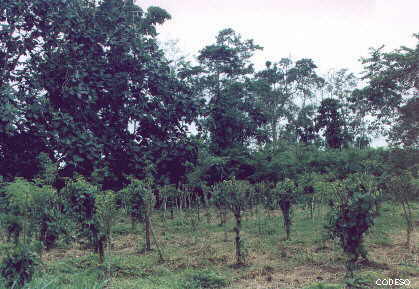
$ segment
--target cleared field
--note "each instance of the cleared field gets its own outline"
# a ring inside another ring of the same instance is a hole
[[[200,212],[199,221],[196,211],[179,212],[174,219],[164,218],[162,214],[156,213],[152,216],[153,229],[164,260],[160,260],[156,244],[153,242],[153,251],[146,253],[142,251],[144,245],[143,228],[138,226],[136,233],[131,232],[130,224],[121,218],[115,227],[111,251],[104,264],[99,267],[97,256],[77,245],[67,245],[44,254],[42,270],[28,288],[61,289],[72,289],[111,288],[120,289],[149,288],[175,289],[196,288],[276,288],[283,289],[310,288],[345,288],[345,259],[338,244],[325,238],[323,226],[325,222],[327,208],[320,208],[312,220],[307,211],[301,208],[295,209],[292,239],[284,242],[285,233],[282,224],[282,217],[278,211],[267,211],[260,208],[245,213],[243,220],[243,237],[245,241],[244,247],[247,255],[247,265],[238,267],[234,265],[234,248],[233,217],[230,216],[225,229],[220,224],[215,211],[211,211],[210,223],[204,211]],[[376,224],[367,236],[365,244],[368,249],[369,261],[360,261],[358,270],[353,281],[357,288],[381,288],[375,285],[376,279],[409,279],[411,288],[419,288],[419,263],[418,256],[419,232],[415,232],[412,237],[412,242],[417,247],[409,251],[404,245],[405,239],[404,225],[400,209],[388,203],[381,208],[381,214],[376,220]],[[419,215],[419,203],[414,203],[416,226]]]

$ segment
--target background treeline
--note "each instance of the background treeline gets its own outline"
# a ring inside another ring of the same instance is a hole
[[[413,227],[410,201],[417,198],[418,132],[419,44],[414,48],[403,47],[390,52],[374,48],[363,61],[365,70],[361,80],[345,69],[334,71],[325,76],[319,75],[314,61],[310,59],[268,61],[264,69],[255,71],[251,58],[262,47],[231,29],[220,30],[214,43],[203,48],[194,61],[168,59],[156,38],[156,26],[171,18],[166,11],[157,7],[142,8],[122,0],[94,1],[37,1],[2,1],[0,5],[0,175],[2,179],[0,190],[1,224],[8,242],[15,245],[3,262],[2,275],[13,286],[18,275],[21,286],[30,278],[32,271],[15,272],[17,261],[26,263],[22,268],[31,268],[36,262],[32,254],[53,248],[57,241],[78,241],[95,250],[103,263],[111,239],[114,217],[122,212],[131,218],[134,227],[137,221],[145,222],[146,251],[151,248],[153,233],[150,217],[154,210],[161,210],[171,216],[180,210],[216,207],[222,217],[230,210],[236,220],[236,255],[238,264],[244,263],[240,234],[242,212],[261,205],[282,211],[288,239],[291,234],[291,212],[294,204],[307,205],[314,212],[318,202],[326,202],[331,208],[331,217],[328,229],[349,256],[348,267],[351,271],[358,256],[366,256],[362,243],[362,236],[372,224],[381,200],[390,198],[401,203],[406,217],[408,241]],[[386,135],[391,147],[381,150],[368,147],[375,133]]]

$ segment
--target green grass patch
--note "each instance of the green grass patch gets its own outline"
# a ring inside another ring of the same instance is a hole
[[[219,219],[213,210],[210,224],[202,213],[200,222],[193,221],[194,212],[185,212],[176,215],[174,220],[169,218],[162,221],[162,212],[157,212],[152,216],[153,229],[163,252],[164,262],[160,262],[155,244],[152,244],[153,252],[139,253],[137,247],[143,243],[143,224],[137,224],[136,236],[132,235],[130,222],[121,217],[113,229],[114,243],[119,245],[106,257],[105,264],[98,266],[98,257],[87,250],[78,257],[67,254],[62,250],[54,256],[66,255],[62,257],[53,257],[40,268],[33,280],[25,289],[160,289],[228,288],[237,285],[255,272],[261,271],[267,266],[271,269],[269,274],[275,279],[275,274],[301,266],[311,266],[315,268],[330,268],[343,276],[345,259],[337,242],[326,241],[324,225],[326,221],[327,206],[316,210],[314,222],[306,210],[296,207],[293,213],[293,222],[290,240],[284,241],[285,234],[280,211],[268,212],[261,208],[258,213],[246,212],[242,220],[242,235],[250,257],[246,266],[238,268],[234,266],[234,218],[230,213],[226,226],[228,234],[228,241],[224,242],[224,227],[219,225]],[[371,261],[381,262],[382,267],[361,266],[354,279],[346,279],[356,288],[373,288],[376,279],[395,274],[402,278],[411,278],[419,274],[419,267],[410,261],[399,261],[389,269],[384,268],[385,258],[378,257],[377,252],[390,246],[394,252],[394,236],[404,235],[405,225],[400,208],[390,203],[385,203],[370,233],[366,235],[365,244],[370,251]],[[344,279],[329,279],[325,282],[302,285],[298,288],[311,289],[327,288],[332,289],[344,288]],[[400,254],[406,254],[405,248],[400,248]],[[267,276],[258,274],[262,279]],[[0,242],[0,248],[6,246]]]

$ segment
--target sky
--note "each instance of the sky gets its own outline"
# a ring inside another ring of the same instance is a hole
[[[255,43],[265,48],[256,54],[253,60],[257,69],[261,69],[267,60],[274,62],[290,56],[295,60],[302,58],[311,58],[319,68],[319,72],[325,74],[331,69],[346,68],[355,73],[362,73],[362,67],[359,58],[368,56],[369,48],[384,45],[390,50],[402,46],[415,47],[416,43],[412,35],[419,32],[419,0],[273,0],[136,0],[135,3],[145,10],[148,6],[157,6],[166,10],[173,18],[158,27],[160,41],[179,39],[178,46],[183,54],[197,55],[200,49],[215,42],[215,37],[221,29],[230,28],[241,34],[243,39],[254,39]]]
[[[205,46],[214,43],[216,34],[221,30],[230,26],[245,39],[254,39],[256,43],[264,47],[263,51],[257,53],[254,59],[258,67],[262,67],[266,60],[276,61],[291,55],[293,59],[312,58],[322,71],[327,71],[332,68],[347,68],[355,72],[360,72],[362,67],[358,60],[362,56],[368,56],[369,47],[378,47],[384,44],[390,49],[404,45],[414,47],[415,41],[411,34],[419,32],[419,0],[295,0],[291,1],[279,0],[168,0],[136,0],[136,4],[145,9],[150,6],[157,6],[166,10],[173,17],[157,28],[162,40],[179,39],[179,48],[186,53],[193,55]]]

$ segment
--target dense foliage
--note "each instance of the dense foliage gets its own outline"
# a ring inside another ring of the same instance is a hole
[[[234,237],[236,265],[245,265],[247,248],[243,238],[242,217],[264,207],[270,212],[280,209],[286,236],[280,242],[289,242],[293,228],[293,209],[301,207],[310,210],[311,220],[316,223],[315,210],[329,204],[329,217],[325,232],[338,241],[348,258],[348,270],[352,271],[359,256],[367,257],[363,239],[373,225],[382,201],[391,201],[401,205],[406,223],[406,240],[410,248],[414,225],[411,203],[418,200],[418,48],[403,47],[391,52],[376,49],[365,59],[364,88],[355,74],[343,69],[321,77],[314,60],[281,58],[278,62],[267,61],[264,69],[255,71],[251,58],[263,48],[230,28],[220,30],[214,43],[200,49],[195,64],[184,59],[173,62],[157,40],[156,26],[171,18],[167,11],[152,6],[145,11],[132,2],[120,0],[99,1],[61,0],[5,1],[0,2],[0,225],[5,237],[0,272],[8,288],[21,287],[32,279],[44,251],[76,242],[98,254],[98,261],[101,265],[112,251],[112,232],[117,218],[131,219],[131,234],[137,234],[137,223],[144,223],[144,252],[151,251],[153,242],[163,262],[163,254],[153,230],[153,213],[162,210],[164,223],[169,209],[171,220],[192,210],[191,227],[195,228],[203,208],[210,224],[212,208],[216,208],[228,242],[227,220],[231,213],[235,218]],[[217,277],[203,273],[189,277],[190,288],[198,285],[217,288],[225,283]],[[373,132],[384,132],[392,146],[380,149],[370,147]]]
[[[377,211],[377,201],[379,197],[379,193],[373,179],[367,175],[359,174],[353,174],[343,181],[337,181],[327,184],[330,188],[331,197],[329,201],[332,208],[330,215],[329,223],[327,227],[330,232],[332,238],[338,238],[345,253],[348,254],[349,259],[347,264],[348,270],[352,273],[355,263],[360,255],[367,259],[367,252],[363,245],[363,238],[365,233],[373,226]]]

